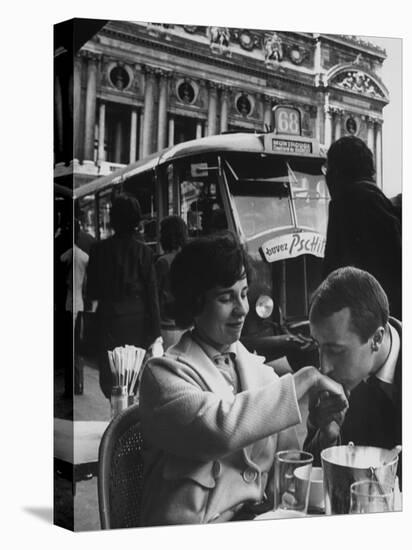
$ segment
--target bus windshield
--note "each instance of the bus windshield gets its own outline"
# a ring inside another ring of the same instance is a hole
[[[275,231],[287,231],[297,227],[319,232],[325,234],[326,230],[329,195],[321,170],[322,159],[293,159],[277,156],[246,155],[234,156],[226,158],[225,171],[231,195],[243,234],[247,241],[257,239]]]

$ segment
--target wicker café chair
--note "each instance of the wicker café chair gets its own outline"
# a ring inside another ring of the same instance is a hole
[[[141,505],[141,492],[143,481],[143,463],[141,455],[142,443],[142,437],[140,431],[139,410],[138,405],[133,405],[123,411],[116,417],[111,422],[103,435],[99,449],[99,462],[98,485],[99,510],[102,529],[138,527]]]

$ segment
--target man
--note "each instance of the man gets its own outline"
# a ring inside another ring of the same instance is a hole
[[[353,136],[345,136],[333,143],[328,151],[327,159],[326,180],[331,197],[324,265],[324,277],[339,267],[351,265],[367,271],[377,278],[388,296],[391,314],[402,320],[401,308],[401,225],[397,210],[391,202],[376,185],[374,179],[375,172],[373,154],[362,140]]]
[[[349,407],[338,397],[330,396],[325,392],[318,401],[309,403],[308,432],[304,448],[312,452],[318,461],[320,449],[353,441],[357,445],[376,446],[390,449],[401,444],[402,426],[401,335],[401,323],[394,318],[390,318],[387,296],[376,279],[365,271],[350,266],[333,271],[316,290],[312,299],[309,316],[312,336],[318,344],[321,372],[342,384],[348,397]]]

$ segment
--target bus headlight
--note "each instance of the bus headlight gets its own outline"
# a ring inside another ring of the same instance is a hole
[[[260,318],[264,319],[268,318],[272,314],[274,307],[274,303],[271,297],[264,295],[260,295],[256,301],[255,308],[256,313]]]

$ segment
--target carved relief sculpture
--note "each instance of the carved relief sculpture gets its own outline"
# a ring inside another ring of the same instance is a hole
[[[340,74],[335,82],[339,87],[347,89],[355,92],[374,96],[378,97],[382,97],[382,94],[377,85],[373,82],[371,78],[361,71],[350,71]]]
[[[283,49],[281,40],[278,34],[275,31],[273,34],[265,38],[264,42],[264,46],[265,62],[267,64],[277,63],[283,60]]]
[[[230,40],[230,33],[228,27],[222,27],[212,26],[207,28],[207,36],[209,37],[211,50],[215,53],[227,53],[228,51]]]

